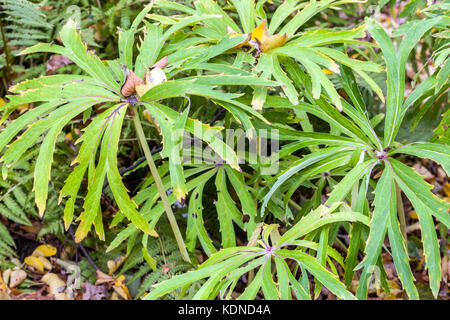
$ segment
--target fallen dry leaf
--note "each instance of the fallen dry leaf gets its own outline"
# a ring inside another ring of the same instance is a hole
[[[420,162],[418,162],[413,165],[413,168],[416,172],[417,173],[423,176],[425,180],[429,181],[434,178],[434,174],[433,176]]]
[[[81,285],[84,287],[85,291],[82,296],[82,300],[102,300],[103,298],[108,299],[110,295],[108,291],[108,289],[106,285],[93,285],[88,282],[86,282]]]
[[[96,271],[97,277],[97,281],[96,279],[95,285],[108,284],[112,284],[116,281],[115,278],[107,274],[106,274],[99,270]]]
[[[65,292],[66,283],[57,276],[56,274],[52,273],[47,273],[42,277],[41,281],[49,286],[49,292],[54,295],[55,300],[71,300],[69,296]]]
[[[113,287],[115,291],[121,297],[126,300],[131,300],[131,295],[130,297],[129,291],[125,283],[127,281],[126,280],[124,275],[120,275],[116,280],[113,286]]]
[[[126,259],[128,257],[124,256],[120,256],[113,260],[110,260],[107,262],[108,272],[109,270],[108,274],[111,275],[121,266]]]
[[[16,287],[22,283],[26,278],[27,277],[27,273],[21,269],[17,267],[12,270],[9,281],[9,287],[12,288]]]
[[[37,235],[40,231],[42,229],[42,225],[37,221],[33,221],[31,226],[27,225],[20,225],[19,228],[25,231],[34,235]]]
[[[52,55],[48,61],[47,62],[46,67],[46,71],[48,75],[54,74],[55,71],[60,68],[69,64],[73,63],[73,61],[67,57],[63,55]]]

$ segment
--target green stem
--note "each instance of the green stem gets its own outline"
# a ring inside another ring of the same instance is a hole
[[[177,224],[175,216],[173,212],[166,193],[160,176],[158,172],[152,157],[151,152],[148,146],[146,138],[144,134],[139,116],[137,109],[133,107],[133,113],[134,111],[133,119],[136,130],[137,135],[146,158],[149,168],[157,186],[158,191],[162,201],[169,221],[177,242],[180,251],[183,259],[187,262],[191,263],[182,235]]]
[[[400,225],[400,228],[405,242],[407,245],[407,232],[405,215],[402,198],[401,193],[401,191],[397,184],[395,184],[396,189],[397,209],[398,216]],[[407,246],[406,244],[406,248],[407,250]]]

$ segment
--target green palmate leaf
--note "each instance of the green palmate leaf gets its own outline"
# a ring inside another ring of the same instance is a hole
[[[42,143],[39,154],[37,158],[34,174],[34,181],[35,201],[38,208],[40,216],[42,217],[45,211],[48,192],[48,185],[51,173],[51,166],[53,159],[53,155],[57,138],[61,131],[67,124],[71,120],[79,114],[96,104],[96,102],[90,102],[80,105],[76,105],[76,109],[54,122],[51,128],[48,132]]]
[[[282,174],[278,178],[267,194],[265,195],[261,209],[261,216],[264,216],[265,209],[271,197],[278,188],[287,180],[293,175],[302,170],[338,152],[346,149],[335,147],[329,147],[331,148],[322,149],[316,153],[312,154],[306,156],[288,169]]]
[[[450,169],[450,149],[448,145],[439,144],[433,143],[413,143],[396,149],[393,153],[403,153],[423,158],[427,158],[437,162],[442,165],[448,176]]]
[[[182,139],[184,134],[186,122],[188,116],[189,110],[188,106],[175,122],[173,127],[174,131],[171,137],[170,136],[171,144],[169,160],[169,168],[173,189],[178,201],[183,202],[187,193],[187,189],[185,184],[185,180],[183,170],[181,155],[182,143]]]
[[[153,207],[149,207],[142,211],[144,217],[147,221],[151,220],[150,223],[150,227],[153,228],[158,223],[159,219],[164,212],[164,207],[161,202]],[[108,252],[116,248],[124,241],[133,235],[138,231],[133,225],[129,225],[129,226],[119,233],[113,241],[112,241],[107,249],[107,253]],[[209,180],[216,172],[215,170],[210,170],[208,171],[193,179],[192,179],[186,184],[188,191],[192,190],[200,184],[205,182]],[[176,198],[174,194],[170,194],[168,198],[171,205],[175,204]],[[143,198],[149,194],[145,190],[134,198],[137,202],[137,197]],[[154,190],[156,195],[157,190]],[[188,175],[186,171],[186,176]],[[168,188],[166,186],[166,191]]]
[[[233,149],[224,142],[221,135],[221,130],[224,128],[218,127],[212,127],[197,120],[187,118],[186,123],[185,130],[192,134],[196,137],[205,141],[212,150],[217,153],[217,155],[233,168],[239,170],[239,161],[237,156]],[[161,104],[155,103],[153,101],[152,105],[153,105],[162,112],[164,112],[164,116],[174,121],[178,118],[178,113],[170,108]],[[145,104],[145,107],[149,110],[151,114],[154,114],[154,108],[149,109],[149,104]]]
[[[136,59],[135,68],[135,74],[143,79],[144,72],[157,61],[161,48],[161,42],[163,34],[162,26],[153,24],[146,24],[144,34],[144,39],[141,45],[140,49],[139,54]]]
[[[288,242],[290,243],[290,244],[304,248],[312,249],[313,250],[318,251],[319,245],[318,243],[312,241],[304,240],[296,240]],[[327,258],[330,257],[337,261],[341,266],[344,266],[344,262],[342,257],[339,252],[335,249],[328,245],[327,248]]]
[[[79,163],[70,174],[65,182],[64,186],[60,192],[59,202],[64,197],[68,196],[69,197],[66,201],[64,209],[64,221],[65,229],[68,229],[72,221],[74,213],[74,207],[76,199],[81,183],[89,164],[96,155],[97,149],[104,131],[107,120],[106,119],[116,107],[111,107],[96,117],[86,129],[84,133],[76,143],[83,142],[75,159],[71,164]]]
[[[236,239],[234,231],[232,215],[235,211],[228,208],[227,201],[223,193],[226,192],[225,172],[222,167],[217,171],[216,182],[216,186],[218,191],[217,196],[217,200],[215,203],[217,209],[218,217],[220,225],[220,230],[222,237],[222,246],[225,248],[230,247],[234,247],[236,244]]]
[[[389,159],[395,172],[395,179],[399,186],[412,203],[412,204],[425,209],[448,227],[450,227],[450,214],[446,211],[450,208],[450,204],[440,199],[429,191],[434,187],[429,184],[411,168],[400,162],[394,159]]]
[[[79,242],[87,236],[98,213],[100,206],[100,200],[103,188],[103,185],[107,170],[109,139],[113,124],[109,117],[106,128],[102,138],[100,156],[95,170],[89,170],[94,173],[90,175],[88,181],[88,191],[83,206],[84,211],[81,214],[77,219],[80,223],[77,228],[75,234],[75,238],[76,242]],[[90,161],[90,166],[94,166],[93,161]]]
[[[389,146],[393,141],[399,129],[402,119],[402,109],[404,97],[406,61],[412,49],[423,35],[427,31],[439,22],[439,18],[422,21],[416,21],[408,24],[408,29],[399,47],[397,52],[392,42],[389,37],[380,25],[374,19],[367,19],[366,24],[369,31],[382,49],[386,63],[387,73],[387,84],[388,90],[386,102],[386,117],[384,133],[384,142],[385,146]]]
[[[388,219],[388,233],[390,245],[391,250],[393,259],[400,279],[410,299],[417,300],[419,299],[419,295],[417,290],[414,284],[414,279],[409,263],[409,258],[406,247],[405,239],[403,237],[400,228],[396,212],[391,210]]]
[[[256,227],[255,219],[257,215],[257,209],[255,201],[251,195],[246,185],[242,174],[238,173],[230,168],[228,167],[224,167],[231,184],[235,190],[241,204],[243,216],[247,215],[249,217],[249,221],[244,224],[243,228],[247,233],[249,239]]]
[[[353,294],[346,290],[344,285],[340,282],[337,276],[330,272],[318,263],[316,259],[306,254],[299,251],[295,251],[282,249],[283,250],[277,250],[277,253],[281,256],[289,259],[293,259],[297,260],[299,264],[301,264],[319,281],[328,289],[342,299],[356,300]]]
[[[284,203],[287,207],[288,202],[292,195],[307,179],[311,179],[313,177],[317,174],[321,174],[325,172],[330,172],[338,167],[348,165],[350,161],[352,156],[351,151],[347,152],[341,152],[335,155],[330,156],[325,159],[320,161],[313,166],[309,169],[304,170],[299,178],[293,183],[289,190],[285,195]],[[317,195],[321,194],[323,187],[319,183],[318,193]]]
[[[353,39],[357,38],[361,38],[365,36],[365,26],[360,26],[353,29],[337,31],[324,29],[316,29],[304,32],[301,36],[289,42],[288,45],[292,45],[306,47],[312,47],[322,45],[327,45],[333,43],[337,43],[352,42]]]
[[[268,29],[268,33],[270,34],[274,34],[277,29],[282,23],[286,18],[299,8],[302,4],[298,4],[298,0],[287,0],[278,7],[274,13],[270,21],[270,24]]]
[[[382,175],[375,191],[374,210],[370,223],[370,232],[367,240],[365,249],[366,255],[364,259],[356,268],[357,269],[364,268],[360,278],[357,293],[357,297],[364,300],[367,296],[367,287],[369,278],[375,270],[376,266],[384,241],[387,229],[390,214],[396,215],[396,194],[392,168],[388,165],[386,165]]]
[[[0,151],[4,150],[3,149],[26,125],[35,120],[39,117],[46,114],[50,111],[57,107],[61,103],[57,101],[51,101],[40,105],[31,110],[30,110],[19,117],[15,119],[15,121],[9,124],[0,134]]]
[[[265,299],[270,300],[277,300],[280,298],[280,294],[277,288],[276,284],[273,280],[271,269],[271,260],[267,259],[268,261],[262,266],[263,270],[263,277],[261,286]]]
[[[187,285],[204,278],[211,277],[209,282],[205,283],[206,287],[201,288],[213,288],[224,275],[240,265],[254,258],[254,255],[247,255],[243,257],[239,255],[238,256],[229,258],[221,262],[215,263],[204,267],[172,278],[172,279],[164,281],[159,284],[147,295],[142,299],[146,300],[150,300],[158,298],[180,287]],[[197,291],[196,298],[210,298],[211,293],[205,289]],[[239,251],[239,248],[230,248],[235,252]]]
[[[320,206],[304,217],[284,234],[283,235],[278,242],[279,245],[295,240],[321,227],[330,223],[344,221],[358,221],[365,224],[369,222],[367,217],[359,213],[346,211],[333,213],[340,205],[340,203],[336,203],[329,208],[323,205]]]
[[[206,75],[208,76],[192,77],[195,81],[195,84],[208,85],[245,85],[266,86],[276,86],[280,85],[277,82],[268,80],[258,77],[253,76],[237,75]],[[184,78],[185,81],[191,78],[185,78]]]
[[[244,33],[248,33],[252,32],[255,26],[255,4],[254,0],[233,0],[231,1],[238,12]]]
[[[39,136],[50,128],[55,121],[68,114],[68,113],[75,112],[79,107],[87,104],[93,102],[92,99],[79,99],[60,107],[52,113],[46,118],[38,120],[28,127],[26,131],[13,142],[0,160],[2,162],[8,167],[15,163],[24,153],[35,142]],[[16,131],[18,127],[13,130]]]
[[[253,269],[255,269],[264,264],[267,260],[266,256],[262,256],[251,261],[244,266],[237,268],[231,272],[229,274],[226,279],[222,282],[221,297],[223,297],[226,289],[228,293],[225,299],[230,299],[232,293],[235,286],[240,278],[246,273]]]
[[[228,93],[224,93],[217,90],[213,90],[210,86],[198,84],[195,83],[195,80],[169,80],[152,88],[144,94],[141,98],[142,101],[155,101],[179,96],[194,95],[198,95],[210,98],[214,98],[227,101],[237,97],[240,95]]]
[[[119,52],[119,60],[121,64],[127,66],[131,71],[133,68],[133,49],[135,33],[138,26],[142,21],[147,13],[151,10],[153,5],[153,1],[145,6],[135,19],[130,29],[128,30],[123,30],[119,31],[119,40],[118,44],[120,49]]]
[[[190,198],[188,210],[188,223],[186,232],[186,236],[187,246],[190,251],[194,251],[196,243],[196,239],[198,238],[203,248],[208,256],[216,252],[216,250],[211,240],[208,235],[204,225],[203,214],[203,210],[202,199],[205,182],[196,187],[193,191]]]
[[[220,288],[219,282],[233,270],[234,270],[244,263],[254,258],[254,256],[250,255],[240,254],[235,257],[227,259],[228,261],[228,265],[222,269],[211,276],[194,296],[193,299],[196,300],[207,300],[205,299],[213,300],[216,296]]]
[[[320,232],[318,248],[316,257],[318,261],[322,266],[326,266],[327,255],[328,243],[329,234],[330,230],[330,226],[328,225],[324,227],[323,227],[321,231]],[[316,283],[316,286],[314,290],[314,295],[317,299],[321,291],[322,286],[320,283]]]
[[[66,49],[66,55],[83,70],[91,76],[105,84],[109,89],[119,93],[121,87],[104,63],[92,52],[87,50],[87,46],[82,42],[80,34],[76,30],[76,22],[71,19],[70,18],[61,30],[60,35],[62,41]]]
[[[351,228],[350,238],[347,255],[345,261],[345,283],[347,287],[351,285],[354,273],[354,267],[356,266],[359,252],[359,248],[360,248],[362,244],[361,237],[363,226],[358,223],[354,223]],[[368,215],[369,207],[366,199],[370,176],[366,176],[362,181],[360,185],[358,190],[358,194],[356,200],[352,192],[352,200],[351,204],[354,211],[364,213],[362,214]]]
[[[314,99],[319,99],[321,92],[321,87],[323,87],[329,96],[334,105],[339,109],[337,110],[342,110],[342,105],[339,95],[331,82],[319,66],[310,56],[296,56],[295,58],[305,67],[311,77],[312,85],[312,94]],[[291,50],[288,51],[292,52]]]
[[[163,149],[160,156],[169,158],[169,169],[173,191],[179,202],[183,202],[187,192],[186,188],[181,155],[182,145],[182,141],[184,134],[189,111],[189,107],[174,121],[163,112],[151,104],[145,104],[146,108],[154,118],[163,136]]]
[[[104,139],[108,139],[107,162],[106,166],[107,175],[110,187],[119,208],[124,215],[132,222],[134,226],[153,236],[157,236],[156,231],[149,227],[147,220],[137,211],[137,205],[129,198],[127,190],[123,184],[117,165],[117,157],[118,145],[123,121],[126,111],[126,105],[121,104],[117,108],[110,116],[111,120],[110,131],[108,132],[109,136],[105,134]]]
[[[346,174],[344,178],[335,186],[334,186],[333,190],[330,194],[328,199],[324,204],[330,205],[333,203],[341,201],[345,199],[345,198],[353,187],[360,179],[366,175],[370,175],[371,170],[378,161],[372,159],[366,161],[359,164]]]
[[[426,93],[430,91],[435,87],[436,83],[436,79],[433,77],[429,77],[424,81],[419,84],[408,96],[404,102],[402,108],[402,114],[406,113],[409,107],[410,107],[420,99],[423,98]]]
[[[255,276],[253,280],[246,288],[243,293],[243,294],[238,297],[238,300],[252,300],[255,298],[259,291],[261,287],[263,279],[263,270],[264,269],[260,268]]]
[[[437,297],[440,285],[441,273],[441,262],[439,249],[439,245],[432,216],[434,216],[448,227],[450,226],[450,215],[448,212],[450,205],[442,200],[439,199],[429,191],[432,187],[425,182],[422,177],[417,174],[409,167],[396,160],[391,159],[390,162],[395,173],[394,177],[396,182],[411,202],[418,215],[422,234],[422,239],[424,246],[424,253],[426,262],[426,266],[428,270],[430,279],[430,286],[435,297]]]
[[[61,79],[57,79],[58,82],[62,82],[60,85],[47,85],[38,81],[26,82],[23,87],[31,87],[23,90],[13,89],[18,95],[8,95],[9,103],[4,106],[6,107],[12,107],[33,102],[49,101],[59,99],[61,103],[69,98],[71,102],[76,99],[96,99],[98,103],[102,102],[115,101],[119,99],[117,95],[113,93],[109,90],[104,88],[104,86],[95,80],[91,80],[87,81],[82,79],[74,79],[63,83]],[[42,79],[46,81],[51,79]]]

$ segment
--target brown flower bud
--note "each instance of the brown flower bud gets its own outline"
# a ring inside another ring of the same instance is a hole
[[[132,95],[136,90],[136,86],[144,84],[144,81],[140,78],[132,71],[130,70],[127,78],[123,86],[122,85],[121,93],[126,97]]]

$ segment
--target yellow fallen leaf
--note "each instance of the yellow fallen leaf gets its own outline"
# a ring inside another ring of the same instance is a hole
[[[119,257],[113,260],[109,260],[107,263],[107,266],[109,271],[109,275],[112,275],[123,263],[126,259],[128,257],[124,256],[119,256]]]
[[[52,273],[48,273],[42,277],[41,281],[49,286],[49,292],[53,294],[55,298],[55,300],[71,300],[70,298],[65,292],[66,283],[57,276],[56,274]]]
[[[0,107],[1,107],[6,104],[4,100],[1,98],[0,99]]]
[[[120,275],[116,280],[113,286],[114,289],[117,293],[120,296],[124,299],[127,300],[131,300],[131,295],[130,297],[129,291],[125,283],[126,281],[125,277],[124,275]]]
[[[36,270],[41,271],[39,272],[44,272],[44,265],[42,261],[37,257],[33,256],[29,256],[25,258],[24,261],[26,265],[30,266]]]
[[[32,256],[37,257],[50,257],[56,255],[57,251],[57,249],[51,245],[47,244],[46,244],[38,246],[34,251],[33,250]]]
[[[329,70],[324,68],[324,69],[321,70],[327,75],[329,75],[333,74],[333,72]]]
[[[50,261],[45,257],[41,257],[43,256],[37,258],[42,262],[42,263],[44,267],[44,269],[50,270],[52,269],[52,265]]]

